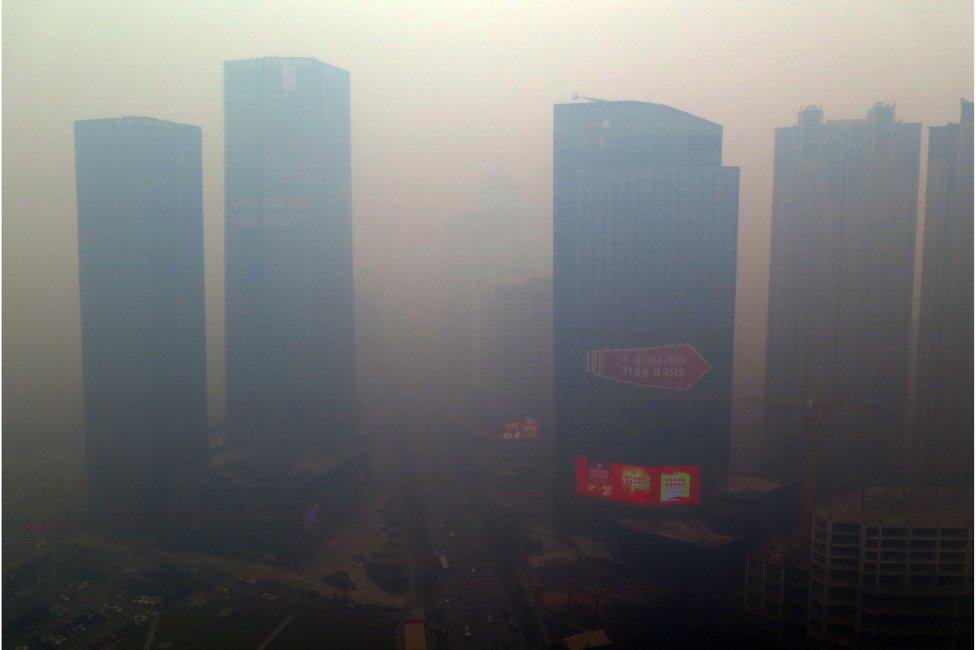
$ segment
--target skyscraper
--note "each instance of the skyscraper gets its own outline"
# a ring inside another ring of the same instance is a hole
[[[203,464],[206,447],[206,396],[201,141],[200,127],[141,117],[76,121],[75,130],[80,293],[86,445],[90,508],[98,521],[129,527],[152,525],[163,511],[170,479],[174,474]]]
[[[766,373],[767,408],[764,417],[764,472],[797,480],[805,455],[803,405],[809,395],[822,404],[823,415],[816,434],[820,457],[815,459],[821,491],[835,493],[866,482],[878,483],[891,480],[902,434],[907,382],[919,165],[920,124],[896,122],[894,106],[875,104],[864,119],[824,121],[822,111],[814,106],[801,110],[796,126],[776,129]]]
[[[963,101],[960,122],[930,128],[925,207],[921,303],[917,351],[912,442],[909,447],[914,480],[923,484],[935,482],[945,485],[972,485],[973,427],[973,243],[974,231],[973,102]]]
[[[225,167],[226,347],[229,438],[245,444],[286,449],[324,449],[354,432],[354,321],[351,214],[349,73],[311,58],[266,58],[225,62]]]
[[[503,419],[537,418],[543,420],[545,428],[551,427],[552,364],[552,276],[523,275],[505,280],[479,282],[478,287],[478,329],[477,382],[492,415],[500,426]]]
[[[716,479],[726,467],[728,451],[738,216],[739,169],[722,165],[722,126],[664,105],[631,101],[597,102],[555,105],[554,126],[554,354],[557,525],[573,527],[595,522],[600,500],[578,496],[578,458],[594,461],[595,474],[643,466],[697,466],[704,481]],[[646,477],[638,476],[639,487],[647,491]],[[618,498],[611,485],[603,498]],[[658,499],[655,485],[647,498]]]

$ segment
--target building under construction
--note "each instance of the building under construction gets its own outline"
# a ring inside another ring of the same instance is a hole
[[[971,493],[953,488],[870,487],[844,496],[815,509],[809,538],[784,540],[759,549],[747,558],[744,603],[746,610],[765,620],[785,644],[805,643],[823,647],[973,647],[973,506]]]

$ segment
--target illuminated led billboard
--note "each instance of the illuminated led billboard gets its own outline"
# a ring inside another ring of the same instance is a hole
[[[640,466],[589,460],[584,457],[578,457],[576,463],[576,492],[582,495],[636,505],[695,505],[699,503],[699,493],[701,468],[697,466]]]
[[[506,440],[517,439],[534,439],[539,437],[539,429],[538,420],[531,418],[507,421],[501,434],[502,439]]]

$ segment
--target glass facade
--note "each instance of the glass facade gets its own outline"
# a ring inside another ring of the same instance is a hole
[[[594,506],[580,502],[573,493],[574,464],[579,455],[633,465],[687,465],[703,467],[702,481],[710,482],[726,467],[728,451],[738,220],[739,169],[721,166],[722,126],[663,105],[634,102],[596,102],[555,106],[554,169],[554,284],[555,436],[557,471],[557,508],[562,508],[564,526]],[[708,363],[708,371],[687,390],[672,390],[615,380],[588,372],[588,353],[610,349],[640,349],[689,343]]]
[[[229,438],[245,444],[274,445],[278,449],[327,449],[336,441],[352,436],[354,403],[354,336],[350,166],[349,73],[313,59],[268,58],[225,62],[225,143],[226,351]]]
[[[76,121],[75,133],[80,289],[86,448],[90,506],[95,518],[119,525],[151,526],[161,520],[170,479],[175,473],[193,470],[203,462],[206,448],[206,393],[201,142],[200,128],[143,117]]]

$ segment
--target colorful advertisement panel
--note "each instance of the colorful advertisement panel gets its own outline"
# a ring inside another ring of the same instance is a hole
[[[641,466],[593,461],[581,456],[576,460],[576,493],[583,495],[607,500],[644,506],[681,505],[695,505],[699,503],[699,494],[701,471],[700,466]]]
[[[532,417],[527,419],[506,421],[501,436],[505,440],[534,439],[539,437],[539,428],[538,421]]]

